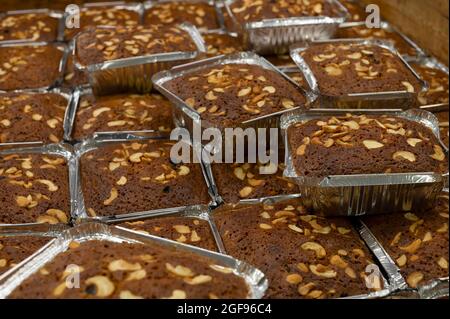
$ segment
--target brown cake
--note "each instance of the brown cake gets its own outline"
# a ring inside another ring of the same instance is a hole
[[[203,204],[208,204],[210,200],[207,187],[199,164],[174,164],[170,159],[170,151],[175,142],[155,140],[139,143],[117,144],[103,147],[83,155],[81,162],[81,169],[82,187],[86,208],[91,216],[109,216],[165,208]]]
[[[240,51],[244,51],[244,46],[237,37],[227,34],[223,33],[207,33],[202,35],[205,42],[207,51],[207,55],[210,57],[221,55],[225,55],[235,53]]]
[[[348,114],[340,117],[325,117],[295,124],[288,128],[288,139],[295,169],[300,176],[323,177],[333,175],[427,172],[447,173],[447,158],[439,142],[430,129],[419,123],[397,117],[379,116],[354,116]]]
[[[296,66],[294,62],[289,55],[290,54],[282,54],[280,55],[273,55],[265,56],[266,59],[271,63],[277,67],[294,67]]]
[[[167,82],[164,86],[201,114],[202,119],[219,128],[234,127],[250,119],[289,109],[306,104],[306,99],[302,92],[297,87],[275,72],[256,65],[244,64],[226,64],[228,65],[208,67],[202,70],[191,72]]]
[[[202,219],[192,217],[168,216],[167,217],[153,218],[142,221],[127,222],[117,225],[137,231],[173,240],[182,243],[192,245],[212,251],[216,251],[217,247],[208,222]]]
[[[220,233],[227,253],[234,257],[245,261],[255,266],[265,273],[269,281],[269,287],[264,298],[311,298],[315,299],[324,298],[335,298],[360,295],[372,292],[366,286],[365,278],[368,274],[364,272],[367,265],[373,264],[370,253],[362,242],[348,219],[340,218],[327,219],[308,214],[304,208],[297,202],[285,202],[272,205],[256,205],[231,207],[227,206],[218,209],[213,212],[213,218],[216,223]],[[376,280],[377,286],[380,287],[380,280]]]
[[[447,110],[448,111],[444,111],[436,113],[434,114],[436,115],[439,121],[440,131],[440,137],[443,143],[448,147],[449,147],[449,111]]]
[[[306,82],[306,80],[302,72],[298,71],[294,72],[289,71],[291,72],[285,72],[297,85],[305,90],[309,89],[308,88],[308,84]]]
[[[428,67],[422,64],[413,62],[411,65],[415,71],[419,74],[420,77],[428,83],[429,87],[426,91],[419,94],[418,101],[421,106],[426,105],[438,104],[445,103],[449,103],[449,78],[447,73],[439,69],[435,68]]]
[[[46,244],[50,239],[41,237],[31,236],[0,236],[0,276],[11,268],[30,256],[35,252]]]
[[[65,28],[65,36],[66,40],[70,40],[81,31],[82,31],[90,27],[99,26],[137,26],[140,21],[139,12],[122,7],[108,6],[94,6],[92,7],[82,7],[80,13],[80,28]]]
[[[169,298],[173,299],[246,298],[249,290],[243,279],[233,274],[229,269],[218,266],[214,260],[179,250],[174,250],[153,244],[149,245],[122,243],[116,243],[105,241],[90,241],[79,244],[73,241],[68,251],[60,254],[27,279],[17,288],[13,291],[9,298],[43,298],[84,299],[92,298],[101,299],[142,299]],[[68,289],[66,283],[67,272],[66,267],[73,264],[79,265],[80,277],[80,288]]]
[[[62,85],[63,87],[68,88],[74,88],[80,86],[85,85],[89,83],[88,72],[86,71],[77,69],[73,61],[73,56],[69,55],[67,60],[66,67],[64,74],[64,79]]]
[[[448,224],[449,216],[448,193],[441,195],[436,206],[433,210],[420,213],[415,211],[409,213],[384,216],[365,217],[363,220],[400,269],[409,286],[415,288],[420,285],[425,284],[431,280],[449,276],[448,266],[449,246]]]
[[[360,21],[365,21],[368,14],[368,13],[365,12],[364,7],[360,4],[358,0],[339,0],[340,3],[346,8],[349,13],[349,17],[347,21],[359,22]]]
[[[24,45],[22,46],[11,46],[13,47],[0,46],[0,90],[8,91],[21,89],[44,88],[54,85],[60,76],[60,63],[64,53],[54,45],[36,46],[30,46]]]
[[[63,121],[68,102],[62,95],[51,93],[24,93],[10,93],[0,94],[0,143],[19,142],[27,142],[42,141],[46,143],[57,143],[63,139]]]
[[[154,130],[168,134],[174,126],[172,116],[172,110],[170,102],[159,94],[139,95],[132,95],[128,94],[118,95],[113,95],[95,98],[92,94],[86,94],[81,96],[74,125],[73,137],[77,140],[87,137],[96,132],[125,131]]]
[[[401,91],[406,91],[417,94],[422,88],[422,84],[397,56],[387,49],[376,45],[338,42],[312,45],[300,54],[310,68],[316,79],[321,93],[327,96],[342,96],[353,93],[367,93]]]
[[[168,25],[174,25],[186,22],[190,23],[201,29],[217,29],[220,27],[214,6],[209,4],[208,1],[191,1],[170,1],[157,3],[153,3],[145,12],[145,23],[149,25],[161,24]]]
[[[3,208],[0,213],[0,224],[39,223],[48,223],[53,224],[69,222],[70,212],[70,203],[67,161],[62,157],[52,155],[28,154],[13,154],[11,155],[0,155],[0,200]]]
[[[49,42],[57,40],[58,30],[58,26],[59,20],[51,16],[47,13],[41,13],[37,12],[35,13],[11,14],[0,15],[0,41],[17,40],[23,40],[42,41]]]
[[[263,168],[270,174],[260,174],[260,165],[256,164],[213,164],[212,169],[214,178],[218,191],[222,198],[226,203],[236,203],[242,199],[249,199],[276,196],[277,195],[295,194],[299,192],[298,187],[283,177],[283,165],[276,166],[274,165],[267,165]]]
[[[250,22],[255,22],[267,19],[278,19],[296,17],[304,17],[323,16],[334,17],[339,15],[339,9],[336,4],[329,1],[321,0],[312,0],[308,1],[298,0],[262,0],[258,1],[250,0],[236,0],[229,6],[236,19],[239,23],[244,24]]]
[[[158,25],[152,25],[145,27],[141,26],[135,27],[99,28],[91,28],[79,35],[77,43],[77,58],[80,64],[86,66],[112,60],[154,54],[176,52],[193,52],[197,51],[195,44],[187,32],[177,27]]]
[[[382,28],[367,28],[365,24],[349,27],[341,27],[337,33],[336,38],[353,38],[376,39],[386,40],[391,42],[401,55],[406,55],[414,57],[418,55],[417,50],[409,43],[397,32]]]

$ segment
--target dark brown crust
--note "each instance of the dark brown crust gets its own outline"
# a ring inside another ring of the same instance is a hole
[[[39,46],[0,47],[0,90],[8,91],[21,89],[44,88],[53,85],[60,76],[60,65],[63,54],[63,52],[53,45]],[[12,66],[7,68],[4,64]]]
[[[435,208],[431,211],[389,215],[388,221],[384,215],[369,217],[365,217],[363,220],[377,239],[400,268],[402,274],[405,278],[410,286],[416,287],[418,285],[424,284],[431,280],[449,276],[448,267],[449,245],[448,228],[449,212],[448,193],[441,195]],[[416,281],[419,278],[423,279]]]
[[[191,1],[174,1],[172,2],[155,4],[145,12],[145,23],[149,25],[159,24],[168,25],[176,25],[185,22],[190,23],[201,29],[219,29],[219,24],[214,6],[212,6],[206,3],[194,3]]]
[[[297,173],[301,176],[324,177],[334,175],[428,172],[445,173],[447,169],[447,159],[439,142],[430,129],[416,122],[396,117],[353,116],[349,115],[340,117],[325,117],[293,125],[288,130],[289,145]]]
[[[0,200],[3,208],[0,214],[0,223],[10,224],[44,222],[51,223],[68,223],[70,215],[70,200],[67,161],[62,157],[51,155],[25,154],[11,155],[0,155]]]
[[[30,256],[35,252],[46,244],[50,239],[41,237],[21,236],[0,236],[0,276],[11,268]]]
[[[95,98],[93,95],[83,95],[80,100],[74,125],[73,137],[78,140],[91,135],[96,132],[121,131],[155,130],[166,134],[170,132],[174,126],[172,116],[172,108],[170,102],[160,95],[156,94],[142,95],[128,95],[115,95]]]
[[[168,217],[154,218],[142,221],[127,222],[117,225],[127,228],[149,234],[173,240],[178,242],[195,246],[213,251],[217,251],[216,243],[208,222],[204,220],[192,217],[172,217]]]
[[[0,41],[15,40],[26,40],[52,42],[56,40],[58,31],[58,19],[50,16],[46,13],[28,13],[24,14],[19,14],[5,15],[4,17],[0,17]]]
[[[225,273],[214,270],[210,265],[215,265],[215,261],[194,254],[173,249],[161,247],[155,244],[149,245],[122,243],[115,243],[104,241],[90,241],[79,244],[72,243],[72,248],[56,257],[37,272],[23,282],[9,297],[13,299],[30,298],[62,298],[69,299],[106,298],[110,299],[127,298],[167,298],[174,295],[174,290],[178,290],[185,294],[177,296],[191,299],[226,298],[245,298],[249,290],[243,279],[231,273]],[[80,289],[67,289],[63,273],[69,265],[79,265],[82,270],[80,274]],[[201,275],[208,276],[209,281],[199,284],[192,284],[186,283]],[[170,271],[170,266],[174,267],[181,266],[186,267],[185,277]],[[125,261],[131,267],[112,268],[120,260]],[[95,285],[99,276],[103,278],[102,284]],[[104,284],[106,280],[108,287]]]
[[[362,242],[348,219],[338,218],[329,219],[308,215],[305,209],[296,200],[272,205],[263,205],[241,206],[234,209],[228,207],[216,209],[213,213],[213,218],[217,225],[228,254],[254,265],[265,273],[269,281],[269,287],[264,298],[333,298],[351,296],[369,293],[361,274],[364,274],[366,266],[373,263],[370,253]],[[331,271],[329,278],[313,273],[310,266],[319,265],[325,265],[325,269]],[[297,280],[290,282],[287,276],[297,274]],[[355,275],[353,279],[346,273],[346,267],[352,269],[347,272]],[[306,289],[308,283],[315,283],[312,287]],[[315,244],[316,250],[311,250],[312,245],[306,242]],[[344,263],[338,263],[339,259]]]
[[[410,70],[403,64],[401,60],[387,49],[374,45],[357,44],[353,43],[334,43],[332,44],[319,44],[313,45],[301,53],[301,55],[309,66],[317,81],[321,94],[328,96],[343,96],[353,93],[366,93],[406,91],[417,94],[421,91],[422,85]]]
[[[189,105],[201,113],[202,120],[210,123],[215,127],[222,128],[239,126],[242,122],[265,115],[270,114],[306,104],[306,98],[297,87],[275,72],[255,65],[245,64],[229,64],[219,67],[211,67],[179,77],[166,83],[165,87],[183,100]]]
[[[179,52],[195,52],[197,49],[189,34],[185,31],[177,27],[173,27],[158,25],[144,26],[124,28],[126,27],[109,28],[90,28],[82,33],[78,36],[76,52],[79,63],[85,66],[96,64],[111,60],[162,53]]]
[[[149,142],[112,145],[97,149],[82,156],[81,161],[81,180],[86,209],[90,215],[107,216],[165,208],[203,204],[208,204],[210,200],[207,187],[199,164],[172,164],[170,160],[170,151],[175,142],[167,141],[149,141]],[[114,198],[115,191],[118,197],[108,203],[108,199]],[[120,185],[120,180],[124,181],[125,185]]]
[[[58,94],[48,93],[22,93],[18,94],[9,93],[0,95],[0,143],[13,142],[29,142],[42,141],[46,143],[57,143],[63,139],[63,121],[68,102],[66,98]]]

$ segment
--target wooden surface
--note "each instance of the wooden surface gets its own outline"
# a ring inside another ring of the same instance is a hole
[[[367,4],[376,4],[380,6],[382,18],[393,24],[401,31],[414,40],[419,46],[423,48],[430,54],[435,56],[448,65],[449,61],[449,0],[362,0]]]

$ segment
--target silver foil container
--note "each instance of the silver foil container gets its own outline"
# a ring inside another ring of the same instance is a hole
[[[406,91],[395,91],[356,93],[347,94],[342,96],[331,96],[324,93],[320,92],[318,81],[310,67],[300,54],[312,45],[327,43],[342,43],[372,45],[378,46],[388,50],[397,57],[421,84],[423,92],[427,89],[427,85],[396,50],[392,46],[389,42],[377,40],[351,39],[334,39],[336,40],[316,41],[306,44],[301,44],[291,49],[291,57],[300,69],[303,74],[308,85],[311,91],[315,93],[318,97],[317,103],[319,108],[325,108],[340,109],[344,108],[351,109],[384,109],[388,108],[397,109],[409,109],[415,105],[416,95],[420,92],[411,93]]]
[[[398,30],[390,24],[388,22],[382,21],[379,28],[388,32],[395,33],[401,38],[415,51],[415,55],[406,54],[402,54],[403,58],[407,61],[414,61],[422,57],[426,56],[426,54],[417,44],[404,34]],[[341,29],[365,26],[366,24],[365,20],[360,22],[345,22],[338,27]],[[391,41],[387,39],[383,41]]]
[[[26,10],[16,10],[8,11],[0,13],[0,20],[8,16],[27,14],[44,14],[52,18],[57,19],[58,23],[57,29],[57,33],[55,36],[55,41],[64,41],[64,32],[65,22],[63,18],[64,16],[63,12],[57,10],[45,9],[28,9]],[[36,39],[30,38],[32,39],[12,40],[4,40],[0,41],[0,44],[7,43],[16,42],[18,41],[23,43],[30,42],[41,41],[40,39]]]
[[[298,85],[268,61],[252,52],[241,52],[225,56],[219,56],[174,67],[170,70],[161,72],[153,76],[152,80],[156,89],[173,103],[174,107],[174,118],[176,126],[187,128],[192,135],[193,133],[194,124],[204,129],[215,126],[213,124],[201,119],[201,115],[194,109],[186,104],[182,99],[165,87],[165,84],[177,78],[215,66],[222,66],[230,64],[242,64],[255,65],[275,72],[297,87],[303,92],[307,100],[306,106],[298,106],[294,108],[297,109],[308,106],[316,97],[308,92],[304,92]],[[281,115],[293,109],[290,109],[258,117],[243,122],[238,126],[244,128],[250,127],[257,128],[279,128],[279,119]]]
[[[5,47],[25,47],[30,46],[34,47],[45,46],[53,46],[63,53],[58,65],[58,74],[57,78],[52,81],[48,86],[41,87],[30,88],[26,90],[51,90],[58,87],[62,84],[63,80],[64,73],[69,53],[69,49],[67,45],[63,43],[36,42],[20,41],[9,41],[6,43],[0,43],[0,48]],[[24,89],[16,89],[9,92],[21,91]],[[0,90],[0,93],[5,91]]]
[[[82,71],[88,70],[89,80],[95,95],[105,95],[119,92],[117,91],[132,90],[141,93],[149,93],[152,89],[152,85],[151,76],[160,71],[169,69],[174,66],[193,60],[206,51],[203,39],[197,29],[189,23],[184,23],[178,26],[188,33],[198,50],[190,52],[170,52],[131,57],[107,61],[101,63],[89,65],[83,65],[78,61],[77,54],[77,40],[81,33],[74,38],[73,52],[75,68]]]
[[[43,145],[39,146],[39,142],[25,142],[23,143],[0,145],[0,155],[19,154],[43,154],[59,156],[65,158],[67,162],[68,171],[68,175],[70,210],[70,217],[72,218],[76,208],[76,204],[74,194],[76,190],[75,185],[75,180],[72,178],[74,174],[73,174],[72,170],[74,158],[72,148],[73,146],[63,143]],[[20,230],[45,229],[50,229],[54,231],[61,230],[62,227],[68,226],[63,224],[50,225],[37,223],[27,223],[23,224],[0,224],[0,234],[3,229],[10,230],[18,229]]]
[[[109,223],[130,218],[131,219],[142,218],[153,215],[157,213],[169,213],[176,211],[190,209],[197,205],[189,206],[175,207],[163,209],[138,212],[131,212],[110,216],[99,216],[93,217],[88,215],[85,205],[83,193],[82,189],[80,164],[82,156],[92,151],[105,146],[110,145],[135,142],[158,139],[163,140],[169,140],[166,136],[162,136],[159,132],[149,131],[148,133],[138,132],[134,133],[124,132],[99,133],[93,137],[75,145],[72,161],[70,163],[70,172],[73,183],[74,190],[72,194],[72,198],[74,203],[73,218],[75,223],[92,222],[98,222]],[[199,164],[211,199],[211,201],[207,204],[213,206],[217,205],[217,195],[208,177],[212,174],[210,165],[199,160]],[[200,160],[200,146],[191,145],[195,156]]]
[[[400,270],[393,259],[386,251],[382,244],[378,241],[375,235],[371,232],[369,227],[365,223],[360,220],[356,220],[356,227],[362,238],[375,256],[385,272],[393,290],[393,296],[405,294],[409,295],[409,298],[418,299],[434,299],[449,298],[449,278],[437,278],[420,285],[420,286],[415,289],[409,287]]]
[[[50,262],[58,255],[66,251],[72,241],[83,242],[98,240],[120,243],[130,243],[161,246],[170,251],[183,251],[208,258],[221,266],[233,269],[234,274],[244,279],[248,288],[248,299],[261,299],[268,285],[267,280],[262,272],[246,263],[237,260],[227,256],[191,246],[182,244],[150,235],[146,235],[119,227],[112,227],[98,223],[85,223],[69,230],[62,232],[60,236],[52,241],[43,249],[34,254],[24,262],[19,264],[6,274],[0,277],[0,299],[7,298],[22,282],[33,274],[46,264]]]
[[[435,116],[428,112],[417,109],[412,109],[407,111],[395,110],[336,110],[318,109],[305,112],[292,112],[283,116],[281,121],[282,132],[285,140],[286,155],[285,160],[286,167],[284,175],[296,182],[299,186],[304,206],[331,216],[356,216],[395,212],[409,211],[413,207],[419,210],[425,210],[431,208],[437,196],[443,188],[448,187],[448,173],[442,174],[431,172],[399,173],[393,174],[374,174],[327,176],[323,178],[318,178],[298,175],[295,169],[287,135],[288,128],[294,124],[329,116],[341,116],[347,114],[385,115],[396,116],[417,122],[429,128],[439,140],[439,125]],[[448,149],[442,144],[448,159]]]
[[[320,16],[316,17],[295,17],[279,19],[266,19],[259,21],[242,24],[238,22],[230,7],[236,0],[223,0],[226,11],[239,32],[243,34],[246,41],[253,49],[260,54],[281,54],[289,51],[289,46],[298,42],[314,39],[328,39],[333,37],[340,24],[344,23],[348,16],[348,12],[344,6],[335,0],[325,0],[335,7],[338,11],[335,17]]]
[[[301,194],[294,194],[290,195],[282,195],[270,197],[265,197],[256,199],[252,199],[242,200],[237,204],[227,205],[234,208],[241,207],[264,204],[267,205],[271,205],[282,202],[292,200],[300,200],[303,205],[303,200]],[[390,285],[390,282],[385,278],[383,274],[380,274],[381,278],[380,278],[383,283],[384,288],[378,291],[370,292],[366,294],[341,298],[337,299],[370,299],[383,298],[389,295],[394,291],[394,287]],[[214,221],[214,208],[210,213],[210,222],[213,228],[213,230],[217,235],[216,241],[218,245],[220,253],[227,254],[226,250],[223,243],[221,236],[216,225]]]

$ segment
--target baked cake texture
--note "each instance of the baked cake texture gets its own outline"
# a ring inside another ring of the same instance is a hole
[[[438,197],[438,202],[433,210],[422,212],[416,212],[414,211],[403,214],[395,214],[387,216],[380,215],[376,216],[365,217],[362,219],[400,269],[401,273],[410,287],[415,288],[432,280],[449,276],[448,266],[449,246],[448,224],[449,216],[449,200],[448,193],[444,193]]]
[[[214,260],[191,253],[163,247],[158,245],[148,245],[124,243],[116,243],[105,241],[89,241],[81,243],[72,242],[68,250],[58,255],[38,271],[32,275],[13,291],[9,298],[17,299],[28,298],[99,299],[146,299],[165,298],[173,299],[246,298],[249,292],[247,285],[243,279],[233,274],[230,269],[218,266]],[[66,284],[67,266],[74,264],[79,266],[80,288],[69,289]]]
[[[309,214],[297,200],[270,205],[255,205],[225,206],[213,211],[213,218],[221,235],[227,253],[234,257],[252,264],[265,273],[269,281],[269,285],[265,298],[271,299],[278,298],[302,298],[317,299],[336,298],[360,295],[370,293],[371,289],[367,289],[365,267],[374,263],[370,253],[359,237],[358,233],[354,230],[349,219],[339,218],[332,218],[328,219]],[[375,287],[381,287],[381,281],[379,277],[375,282]]]
[[[397,117],[356,115],[348,114],[344,116],[324,117],[293,125],[288,128],[288,139],[294,166],[299,176],[322,177],[335,175],[429,172],[444,173],[448,170],[447,157],[439,141],[428,127],[416,122]]]
[[[207,67],[199,71],[194,71],[164,83],[165,88],[175,94],[188,105],[201,114],[201,119],[210,123],[215,127],[222,128],[239,126],[243,122],[251,119],[300,106],[305,106],[306,98],[299,88],[274,71],[266,69],[256,65],[244,64],[225,64],[227,65]]]
[[[4,15],[0,14],[0,41],[21,40],[41,41],[50,42],[57,40],[58,30],[58,26],[59,20],[56,18],[51,16],[47,13],[42,13],[36,12],[34,13],[8,14]]]
[[[300,53],[303,58],[308,65],[316,79],[320,91],[323,95],[330,96],[343,96],[354,93],[372,93],[381,92],[404,91],[417,94],[422,90],[422,84],[405,64],[393,53],[389,50],[378,45],[355,43],[338,42],[338,43],[315,44]]]
[[[130,10],[124,7],[110,6],[95,6],[93,7],[82,7],[80,11],[80,23],[81,29],[79,28],[65,29],[65,36],[66,40],[70,40],[80,32],[90,27],[101,26],[109,26],[113,27],[122,26],[137,26],[140,22],[140,17],[137,11]]]
[[[294,67],[296,66],[295,63],[288,54],[282,54],[278,55],[269,55],[264,57],[271,63],[277,67]]]
[[[422,79],[428,83],[429,88],[425,91],[420,93],[418,99],[419,105],[423,106],[428,105],[445,103],[449,103],[449,78],[447,73],[439,69],[435,68],[428,67],[422,64],[412,62],[411,66],[419,75]]]
[[[77,140],[87,137],[96,132],[125,131],[154,130],[168,134],[174,126],[172,116],[172,108],[170,102],[162,96],[158,94],[138,95],[131,94],[113,95],[95,98],[92,94],[86,94],[81,96],[74,125],[73,137]]]
[[[24,92],[20,93],[8,93],[0,94],[0,143],[19,142],[29,142],[42,141],[46,143],[57,143],[63,139],[63,121],[68,102],[66,98],[59,94],[53,93],[29,93]]]
[[[46,244],[50,239],[48,238],[33,236],[0,236],[0,276],[11,268],[30,256]]]
[[[235,0],[230,6],[231,11],[234,15],[237,21],[242,24],[259,21],[267,19],[279,19],[295,17],[306,17],[323,16],[334,17],[339,16],[340,11],[338,6],[336,4],[329,1],[321,0],[312,0],[308,1],[298,0],[260,0],[256,1],[252,0]]]
[[[190,23],[201,29],[218,29],[220,28],[215,8],[206,1],[171,1],[156,3],[156,1],[145,11],[145,23],[149,25],[159,24],[168,25],[174,25],[186,22]]]
[[[213,176],[218,189],[219,194],[226,203],[236,203],[242,199],[250,199],[275,196],[280,195],[294,194],[299,192],[299,188],[283,176],[284,165],[275,166],[275,164],[262,166],[268,174],[260,174],[260,167],[263,165],[246,163],[244,164],[213,164],[212,167]]]
[[[67,60],[62,87],[66,88],[70,88],[72,89],[89,83],[88,72],[85,70],[79,70],[74,64],[72,55],[69,55]]]
[[[67,162],[65,158],[59,156],[40,154],[11,154],[9,155],[0,155],[0,200],[3,208],[0,213],[0,224],[39,223],[47,223],[51,224],[64,223],[68,223],[70,216],[70,200]]]
[[[447,110],[448,111],[443,111],[436,113],[435,114],[439,121],[440,133],[440,137],[442,141],[447,147],[448,149],[449,145],[449,111]]]
[[[207,33],[202,35],[203,39],[204,39],[207,51],[207,55],[210,57],[221,55],[226,55],[234,53],[241,51],[244,51],[244,46],[240,41],[238,37],[232,36],[228,34],[223,33]]]
[[[360,4],[358,0],[339,0],[339,1],[347,10],[349,14],[349,18],[346,20],[349,21],[357,22],[361,21],[365,21],[368,14],[368,13],[365,12],[364,7]]]
[[[208,221],[194,217],[172,216],[163,216],[165,217],[153,218],[142,220],[125,222],[118,225],[127,228],[147,234],[149,234],[165,238],[186,244],[192,245],[212,251],[217,251],[217,248],[214,237],[211,231]]]
[[[146,142],[109,145],[84,154],[81,159],[81,175],[82,189],[85,201],[85,206],[90,216],[109,216],[165,208],[203,204],[208,204],[211,200],[201,169],[200,164],[174,164],[170,158],[170,151],[175,142],[169,141],[154,140]]]
[[[4,46],[0,46],[0,91],[8,91],[22,89],[44,88],[55,85],[61,76],[60,66],[63,55],[62,51],[54,45],[33,46],[29,45],[13,46],[12,47]]]
[[[149,26],[106,28],[99,27],[97,28],[90,28],[79,35],[76,45],[76,53],[79,64],[86,66],[112,60],[162,53],[179,52],[196,52],[197,48],[190,35],[182,29],[174,26],[151,25]]]

